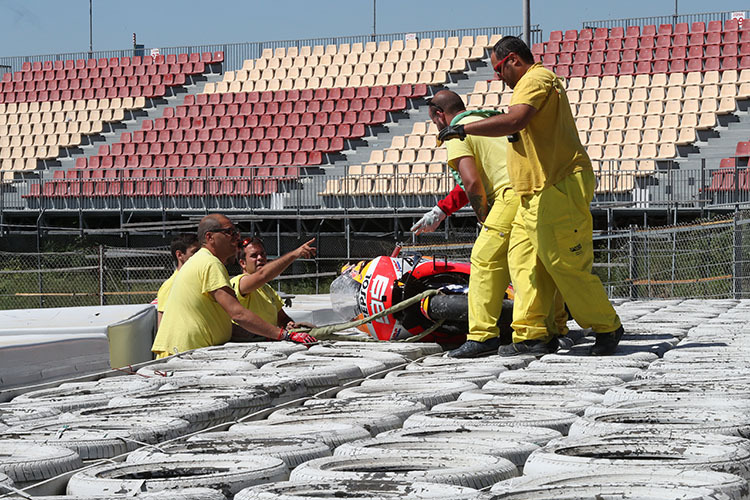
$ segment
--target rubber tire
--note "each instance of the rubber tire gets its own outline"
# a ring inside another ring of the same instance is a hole
[[[0,433],[0,440],[18,440],[28,443],[32,442],[41,445],[61,446],[74,450],[83,460],[109,458],[131,451],[143,443],[152,444],[175,438],[188,433],[190,425],[186,420],[152,415],[147,418],[85,418],[68,414],[57,418],[15,426]]]
[[[78,454],[74,451],[65,447],[37,445],[31,447],[29,442],[19,441],[0,441],[0,472],[9,477],[16,488],[21,488],[32,483],[44,480],[82,467],[83,463]]]
[[[505,372],[499,375],[497,380],[498,384],[508,384],[525,386],[541,386],[556,387],[563,390],[572,389],[580,389],[595,392],[599,392],[604,393],[610,387],[622,384],[622,380],[616,377],[608,376],[582,375],[570,373],[558,373],[554,378],[542,372],[536,372],[529,370],[518,370]],[[488,382],[487,387],[495,387]]]
[[[379,454],[400,455],[404,452],[417,451],[432,454],[445,454],[449,455],[459,449],[461,453],[497,456],[511,461],[521,471],[529,455],[539,447],[531,443],[526,443],[519,441],[497,440],[475,440],[471,438],[461,438],[457,437],[441,439],[399,436],[388,437],[381,435],[375,438],[355,441],[340,445],[334,452],[334,456],[354,456]]]
[[[600,472],[580,469],[573,473],[566,473],[546,474],[542,476],[525,476],[499,482],[492,487],[490,492],[502,498],[504,494],[540,489],[549,491],[553,490],[592,486],[646,486],[682,488],[705,488],[713,492],[725,494],[731,499],[744,499],[747,495],[747,481],[735,475],[711,471],[697,470],[685,471],[674,469],[650,471],[637,469],[621,468],[613,473]]]
[[[480,426],[488,424],[494,426],[525,426],[546,427],[565,434],[578,417],[574,414],[548,410],[507,408],[487,412],[452,410],[448,411],[443,410],[429,411],[423,414],[412,415],[404,423],[403,428],[427,427],[449,425],[465,425]]]
[[[470,411],[482,411],[483,409],[502,408],[513,408],[544,409],[560,411],[577,415],[582,416],[591,403],[573,399],[566,399],[562,397],[555,399],[554,397],[546,398],[541,397],[535,398],[517,398],[479,397],[475,396],[482,393],[473,393],[470,391],[462,394],[457,401],[437,405],[432,408],[433,411],[457,409],[462,409]]]
[[[477,389],[476,385],[469,382],[449,382],[416,384],[418,383],[396,384],[392,380],[380,379],[365,380],[360,386],[343,389],[337,393],[337,398],[386,397],[420,402],[428,408],[440,403],[456,400],[461,393],[467,390]]]
[[[29,421],[36,421],[47,418],[53,417],[60,414],[60,410],[41,406],[29,406],[22,404],[4,403],[0,405],[0,425],[9,426],[17,425]]]
[[[410,481],[421,481],[459,485],[479,489],[489,486],[501,480],[517,476],[517,467],[511,462],[502,458],[485,455],[469,455],[454,453],[446,456],[404,452],[399,456],[382,455],[375,457],[370,456],[354,457],[349,456],[321,458],[309,461],[297,467],[290,475],[291,480],[298,481],[380,479],[384,480],[395,479]]]
[[[321,373],[327,375],[334,375],[340,384],[344,384],[355,380],[359,380],[364,378],[362,371],[358,366],[352,363],[343,363],[339,361],[327,361],[321,358],[310,357],[308,360],[286,360],[269,363],[265,365],[261,368],[261,372],[286,373],[293,375],[300,374],[303,376],[309,373]]]
[[[324,349],[329,350],[354,352],[359,353],[364,350],[368,352],[377,352],[395,354],[409,360],[416,360],[420,358],[424,355],[422,350],[417,343],[370,342],[324,341],[317,344],[310,348],[314,353]]]
[[[363,480],[342,480],[297,482],[295,481],[266,484],[245,489],[235,495],[234,500],[299,500],[356,498],[362,500],[474,500],[486,499],[485,495],[471,488],[460,486],[420,482],[409,482],[362,479]]]
[[[320,441],[333,448],[343,443],[360,439],[368,438],[373,435],[362,426],[343,422],[331,422],[327,424],[317,421],[301,423],[291,423],[283,421],[265,421],[258,421],[234,424],[229,428],[228,433],[233,435],[250,437],[265,436],[270,438],[281,437],[293,437],[308,438]]]
[[[196,435],[185,441],[170,443],[157,447],[145,447],[130,453],[126,459],[128,463],[151,462],[158,462],[166,460],[192,460],[197,461],[205,459],[211,460],[229,456],[241,460],[243,456],[267,456],[279,458],[291,469],[304,462],[312,459],[331,456],[331,451],[328,445],[317,440],[290,437],[282,438],[239,436],[233,433],[221,432],[210,432]]]
[[[705,433],[686,433],[680,434],[634,433],[584,437],[580,436],[558,439],[533,452],[526,462],[524,472],[528,476],[585,471],[615,473],[626,468],[639,469],[647,472],[656,468],[673,468],[685,470],[710,470],[738,475],[746,480],[750,478],[750,443],[745,439]]]
[[[478,358],[452,358],[444,355],[440,357],[428,357],[419,362],[426,367],[451,366],[457,365],[466,367],[481,366],[486,366],[490,368],[493,366],[499,366],[510,370],[523,368],[536,358],[533,356],[516,356],[512,357],[490,356]]]
[[[124,397],[114,397],[107,406],[122,413],[113,414],[124,416],[137,411],[145,417],[152,413],[186,420],[191,423],[193,432],[226,422],[231,420],[232,410],[227,402],[216,398],[212,398],[208,395],[197,397],[189,393],[182,393],[179,389],[167,391],[154,391],[136,398]],[[102,414],[106,414],[106,410],[102,408]]]
[[[153,384],[146,382],[139,382],[134,379],[127,384],[123,384],[118,390],[112,387],[106,388],[94,382],[76,384],[77,388],[65,384],[58,387],[27,392],[16,397],[11,402],[15,404],[23,404],[31,406],[35,405],[54,408],[60,411],[73,411],[84,408],[105,405],[116,395],[133,395],[140,392],[153,389]]]
[[[301,407],[280,409],[268,416],[268,420],[306,415],[324,415],[327,410],[329,414],[344,413],[360,413],[368,415],[379,414],[393,415],[399,418],[402,422],[412,414],[426,411],[426,407],[418,402],[393,398],[369,398],[337,399],[311,399],[305,402]]]
[[[400,436],[430,439],[449,439],[490,440],[503,440],[527,442],[541,447],[552,440],[563,436],[560,432],[548,428],[524,426],[496,426],[488,425],[480,426],[464,425],[445,425],[445,426],[405,428],[384,432],[375,437],[396,437]]]
[[[385,375],[384,380],[393,380],[398,383],[409,382],[423,383],[438,380],[466,381],[474,384],[480,388],[489,381],[497,378],[497,374],[469,369],[460,370],[430,370],[426,369],[416,370],[402,370],[390,372]]]
[[[481,393],[488,395],[490,397],[496,397],[505,399],[509,398],[521,401],[524,399],[540,397],[559,397],[562,393],[567,398],[575,399],[592,404],[599,404],[604,401],[605,395],[594,392],[582,390],[570,390],[562,391],[552,386],[522,386],[515,384],[501,384],[495,381],[490,381],[480,390],[467,391],[461,394],[468,396]]]
[[[287,359],[290,361],[307,361],[316,360],[334,362],[345,364],[354,364],[360,369],[364,377],[368,377],[387,370],[386,365],[380,361],[371,358],[357,357],[342,358],[340,357],[313,356],[306,352],[293,354]]]
[[[650,408],[646,409],[613,409],[608,412],[592,416],[585,416],[578,419],[570,428],[569,435],[582,437],[586,436],[616,433],[627,431],[651,431],[655,432],[680,433],[691,431],[707,432],[742,437],[750,437],[750,422],[745,411],[730,410],[716,411],[703,408]]]
[[[124,463],[95,466],[75,473],[68,482],[67,491],[69,495],[92,496],[117,492],[125,495],[148,491],[180,489],[199,486],[219,490],[228,497],[249,486],[287,479],[288,474],[287,467],[281,459],[270,457],[257,456],[239,461],[234,459],[222,460],[179,461],[175,460],[156,463]]]

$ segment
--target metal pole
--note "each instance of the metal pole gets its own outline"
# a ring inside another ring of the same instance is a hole
[[[89,58],[93,58],[93,21],[92,4],[93,0],[89,0],[89,27],[90,41],[89,54]]]
[[[100,305],[104,305],[104,293],[105,289],[104,274],[104,246],[99,244],[99,293],[99,299]]]
[[[526,44],[530,47],[531,46],[530,31],[530,0],[523,0],[523,39]]]

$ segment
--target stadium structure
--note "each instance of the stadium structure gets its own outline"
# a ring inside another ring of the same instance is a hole
[[[463,95],[469,108],[505,108],[512,92],[493,77],[488,50],[502,35],[520,34],[521,26],[509,26],[336,38],[100,52],[1,58],[0,109],[1,220],[4,233],[62,229],[126,231],[135,226],[167,228],[208,212],[218,211],[244,218],[255,232],[280,227],[304,233],[324,222],[342,232],[361,229],[403,235],[414,220],[452,188],[453,179],[446,171],[444,150],[435,145],[435,127],[428,120],[425,99],[443,87]],[[727,11],[662,18],[586,21],[582,30],[552,31],[546,36],[534,25],[531,39],[534,56],[565,80],[580,136],[593,162],[599,182],[593,209],[600,230],[643,220],[644,215],[668,220],[733,209],[750,201],[747,99],[750,91],[750,26]]]

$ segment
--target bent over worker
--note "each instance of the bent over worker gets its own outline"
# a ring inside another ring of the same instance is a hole
[[[508,142],[506,138],[490,138],[474,136],[461,141],[448,139],[445,143],[449,167],[458,172],[468,199],[482,227],[472,249],[468,299],[469,315],[469,330],[466,342],[456,349],[449,351],[448,356],[461,358],[474,357],[497,349],[499,345],[499,328],[497,324],[502,312],[504,294],[510,280],[507,257],[507,253],[512,221],[518,206],[518,199],[511,188],[506,169],[506,153]],[[430,117],[439,129],[452,124],[469,124],[482,119],[477,113],[466,110],[461,97],[452,91],[444,90],[437,93],[428,103]]]
[[[201,219],[198,228],[198,237],[202,247],[182,268],[175,278],[166,309],[152,348],[158,359],[178,352],[225,343],[231,339],[232,320],[247,330],[274,340],[294,340],[289,332],[265,321],[239,303],[231,286],[228,274],[224,263],[236,256],[240,233],[228,218],[220,214],[210,214]]]
[[[563,85],[556,75],[535,62],[527,45],[517,37],[503,37],[494,47],[491,60],[498,78],[514,89],[507,113],[471,123],[451,124],[439,133],[439,139],[465,138],[469,135],[496,137],[519,133],[520,139],[512,144],[508,154],[508,172],[513,189],[520,197],[520,205],[514,221],[509,250],[509,261],[515,292],[513,330],[513,344],[499,348],[500,355],[544,354],[557,348],[557,341],[544,323],[551,304],[559,304],[558,291],[577,323],[596,332],[596,341],[589,352],[594,355],[606,355],[614,352],[623,334],[622,325],[599,279],[591,273],[593,261],[592,220],[589,206],[594,194],[595,178],[589,157],[581,144]]]

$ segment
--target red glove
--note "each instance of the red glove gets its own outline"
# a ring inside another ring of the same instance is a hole
[[[282,329],[279,340],[284,340],[302,344],[309,345],[317,342],[317,339],[305,332],[300,331],[291,333],[284,329]]]

